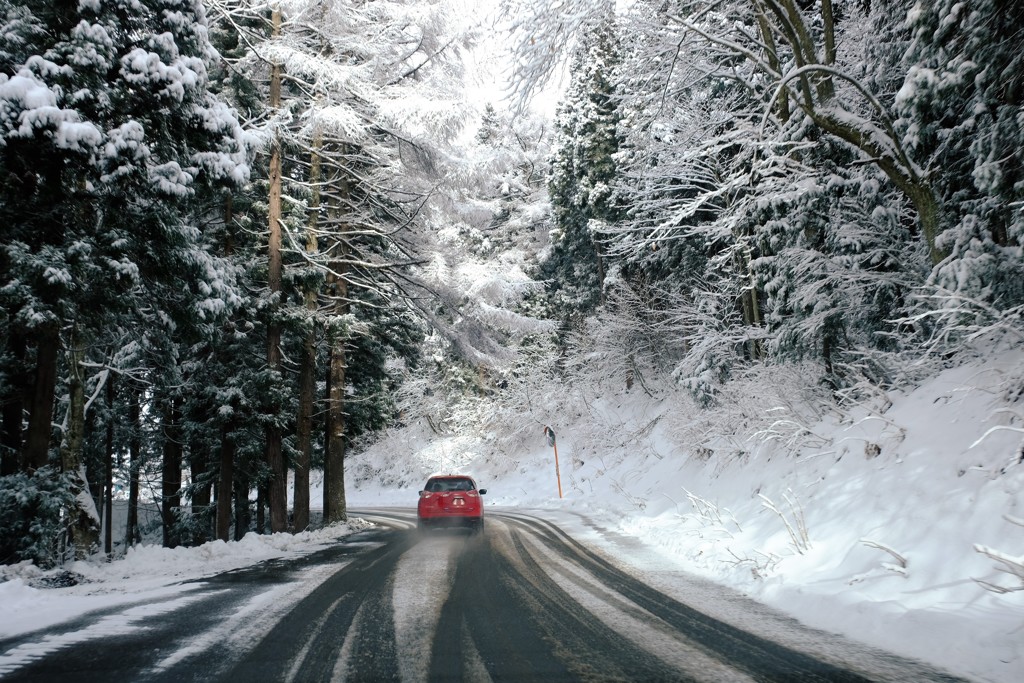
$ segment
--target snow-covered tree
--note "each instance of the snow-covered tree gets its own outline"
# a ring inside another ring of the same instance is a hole
[[[546,181],[546,159],[549,155],[550,125],[545,116],[533,114],[516,115],[494,104],[484,106],[477,119],[471,119],[467,131],[475,136],[456,141],[441,158],[439,171],[444,178],[421,213],[431,240],[423,245],[424,262],[415,269],[415,275],[427,298],[420,300],[420,312],[431,328],[423,346],[422,360],[398,395],[404,423],[442,433],[455,428],[465,414],[486,411],[486,403],[493,397],[506,395],[518,378],[533,371],[553,338],[554,325],[546,319],[551,309],[537,278],[538,254],[548,249],[552,221]]]
[[[82,492],[77,500],[89,513],[81,455],[85,425],[87,367],[105,359],[86,359],[87,349],[117,317],[141,312],[156,318],[174,315],[174,308],[193,320],[210,320],[228,309],[235,295],[205,248],[196,210],[214,187],[243,182],[248,172],[244,137],[233,112],[209,93],[208,69],[215,55],[210,46],[202,4],[190,0],[131,2],[1,3],[0,13],[14,30],[4,32],[0,76],[0,166],[6,180],[0,193],[0,213],[6,225],[2,259],[3,301],[15,355],[20,355],[19,336],[35,350],[35,381],[28,402],[29,419],[22,449],[22,466],[30,472],[46,466],[54,440],[51,424],[60,367],[67,373],[70,395],[60,439],[62,467]],[[85,552],[94,539],[87,535],[75,541],[79,552]],[[83,519],[82,532],[92,523]]]
[[[617,124],[619,119],[618,103],[615,96],[619,50],[615,24],[610,16],[583,27],[570,64],[570,84],[560,104],[556,117],[556,130],[550,167],[549,187],[554,221],[551,251],[542,266],[541,274],[548,282],[556,307],[563,318],[591,312],[601,301],[607,264],[599,232],[602,225],[616,222],[621,212],[612,191],[616,173],[615,155],[619,147]]]
[[[301,380],[297,407],[280,403],[264,411],[269,425],[287,435],[297,425],[298,487],[312,462],[312,400],[318,359],[330,366],[326,412],[325,507],[329,519],[344,519],[343,461],[346,439],[385,420],[391,405],[381,388],[391,383],[392,356],[408,356],[419,333],[407,311],[410,299],[408,267],[418,259],[415,216],[429,187],[434,147],[454,134],[459,107],[453,107],[452,78],[461,44],[444,3],[329,3],[294,1],[268,6],[258,2],[219,3],[222,30],[241,36],[235,69],[252,75],[257,90],[280,83],[281,102],[260,122],[271,153],[281,147],[283,217],[268,216],[269,225],[282,228],[283,280],[281,294],[268,296],[268,330],[283,318],[281,346],[297,344]],[[277,34],[260,14],[265,8],[280,11],[280,28]],[[318,353],[316,329],[327,330]],[[281,486],[284,476],[275,470],[271,485]],[[361,354],[362,364],[348,363],[352,354]]]
[[[987,0],[969,3],[945,1],[914,3],[906,17],[912,40],[905,59],[909,69],[895,100],[904,144],[931,177],[944,210],[940,249],[952,257],[940,266],[936,281],[949,291],[990,302],[1002,308],[1024,303],[1024,121],[1020,115],[1024,100],[1024,66],[1020,32],[1024,19],[1024,9],[1019,4]]]
[[[861,28],[867,19],[897,35],[890,8],[829,1],[810,7],[785,1],[721,3],[634,3],[621,23],[627,49],[617,86],[622,120],[616,192],[629,199],[624,218],[600,229],[607,256],[616,262],[627,282],[662,290],[644,297],[652,306],[683,305],[675,319],[695,314],[692,327],[723,335],[723,343],[690,343],[690,353],[725,353],[732,358],[694,358],[677,366],[680,380],[692,387],[697,376],[726,377],[728,364],[745,359],[820,357],[832,383],[845,351],[888,346],[893,324],[910,291],[944,255],[936,243],[941,212],[930,177],[910,155],[899,134],[891,110],[898,46],[884,54]],[[747,331],[701,326],[702,296],[731,298]],[[542,76],[551,65],[532,43],[547,39],[541,31],[520,48],[524,76]],[[532,21],[555,22],[556,5],[540,1],[528,6]],[[604,2],[578,3],[576,22],[602,16]],[[864,55],[884,57],[885,73],[860,65]],[[916,221],[908,220],[910,208],[916,209]],[[913,241],[921,235],[924,252]],[[888,88],[877,95],[870,86]]]

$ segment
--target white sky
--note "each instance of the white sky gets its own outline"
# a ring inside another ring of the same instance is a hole
[[[511,52],[512,47],[508,31],[498,15],[499,0],[450,0],[459,16],[463,17],[467,26],[479,26],[486,32],[485,37],[471,54],[467,66],[468,75],[467,88],[472,100],[477,103],[481,111],[486,103],[492,103],[496,109],[511,108],[511,104],[508,100]],[[566,86],[566,78],[564,73],[552,81],[531,100],[531,109],[541,114],[553,116],[561,93]]]

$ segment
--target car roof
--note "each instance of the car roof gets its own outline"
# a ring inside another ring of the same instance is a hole
[[[460,474],[435,474],[429,476],[427,480],[439,479],[464,478],[473,479],[472,475]]]

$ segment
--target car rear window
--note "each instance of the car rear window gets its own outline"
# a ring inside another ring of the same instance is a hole
[[[445,479],[432,479],[428,481],[425,490],[429,492],[464,491],[474,490],[473,482],[467,478],[447,478]]]

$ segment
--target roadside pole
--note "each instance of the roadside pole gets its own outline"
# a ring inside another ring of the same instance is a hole
[[[553,447],[554,451],[555,465],[557,484],[558,488],[559,498],[563,498],[560,476],[556,438],[554,431],[550,426],[545,426],[544,430],[544,434],[547,439],[549,445]]]

